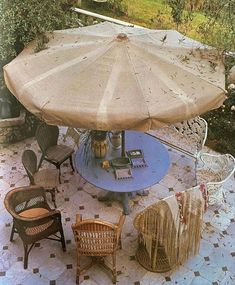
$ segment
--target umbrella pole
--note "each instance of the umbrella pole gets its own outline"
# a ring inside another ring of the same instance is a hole
[[[122,131],[122,148],[121,153],[122,157],[125,157],[125,131]]]

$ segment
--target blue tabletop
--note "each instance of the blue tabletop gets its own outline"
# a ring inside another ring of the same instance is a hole
[[[136,149],[141,149],[144,154],[144,158],[147,164],[147,167],[135,168],[131,168],[133,178],[123,179],[119,180],[115,178],[114,170],[111,168],[107,171],[101,167],[101,163],[103,160],[92,158],[88,163],[83,157],[84,152],[82,150],[82,145],[78,150],[75,157],[75,164],[78,172],[84,179],[95,186],[105,190],[116,192],[130,192],[142,190],[151,186],[159,182],[167,173],[170,164],[168,151],[165,146],[156,139],[142,132],[130,131],[126,131],[125,140],[126,138],[126,151]],[[121,150],[114,150],[110,144],[109,150],[104,160],[109,160],[121,156]]]

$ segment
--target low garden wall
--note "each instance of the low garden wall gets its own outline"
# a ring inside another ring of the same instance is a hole
[[[32,136],[34,135],[39,121],[35,116],[23,109],[20,112],[20,113],[19,117],[14,118],[0,119],[0,146],[19,141]]]

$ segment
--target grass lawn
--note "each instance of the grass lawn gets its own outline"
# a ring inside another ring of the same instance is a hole
[[[177,29],[172,19],[171,14],[171,8],[166,4],[164,0],[123,0],[127,7],[127,15],[119,16],[105,8],[106,4],[104,3],[96,3],[92,5],[88,5],[84,0],[82,3],[81,8],[90,10],[91,11],[122,20],[142,26],[153,29]],[[182,33],[188,36],[198,40],[203,41],[202,36],[198,32],[198,28],[206,19],[203,14],[199,13],[194,13],[193,20],[187,23],[184,23],[177,28]]]

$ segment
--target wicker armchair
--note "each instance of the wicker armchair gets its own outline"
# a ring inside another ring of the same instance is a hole
[[[54,204],[56,208],[55,195],[55,191],[59,192],[58,191],[57,187],[59,184],[59,171],[56,169],[46,169],[38,170],[37,165],[37,158],[35,153],[31,150],[26,150],[23,152],[22,159],[22,163],[26,171],[30,181],[31,186],[32,185],[37,185],[44,188],[47,191],[51,193],[53,204],[54,202]]]
[[[59,145],[57,144],[59,135],[59,130],[58,126],[52,126],[44,124],[42,124],[38,126],[36,133],[36,138],[39,146],[42,152],[42,155],[39,164],[39,169],[41,165],[41,164],[44,159],[49,162],[55,165],[60,172],[60,165],[69,158],[72,170],[74,171],[74,169],[72,159],[72,155],[74,151],[71,147],[64,145]]]
[[[223,186],[226,181],[230,178],[235,171],[235,159],[232,155],[228,154],[224,154],[214,155],[206,153],[202,153],[200,157],[203,164],[202,166],[198,166],[197,173],[197,181],[202,184],[206,184],[208,189],[209,197],[209,204],[212,205],[216,203],[220,203],[224,201],[224,195]]]
[[[4,203],[7,210],[13,217],[13,222],[12,231],[10,237],[10,241],[14,241],[13,240],[14,233],[18,233],[23,242],[24,248],[24,269],[28,268],[28,256],[30,251],[36,242],[40,240],[45,238],[61,242],[63,250],[64,252],[66,248],[61,220],[61,215],[60,211],[56,210],[52,210],[49,206],[46,201],[45,190],[37,186],[28,186],[14,189],[8,192],[5,197]],[[60,232],[60,236],[56,235]]]
[[[113,282],[115,285],[117,279],[116,266],[116,252],[119,245],[121,249],[121,233],[123,224],[125,220],[125,216],[123,214],[120,218],[118,224],[113,224],[105,221],[101,221],[90,219],[82,221],[81,215],[78,214],[76,220],[76,224],[72,225],[72,228],[77,246],[77,268],[76,283],[79,284],[79,276],[86,270],[92,266],[94,262],[98,262],[107,270],[112,272],[113,278]],[[81,267],[81,256],[89,256],[92,258],[91,263],[82,268]],[[112,261],[113,265],[111,270],[104,262],[104,257],[111,255],[112,257]]]
[[[138,232],[138,247],[136,253],[136,258],[141,265],[148,270],[154,272],[166,272],[185,262],[189,256],[197,254],[199,249],[203,214],[205,209],[205,204],[206,200],[204,196],[204,190],[197,186],[198,187],[191,188],[185,191],[156,202],[155,204],[151,205],[138,214],[134,220],[134,226]]]

